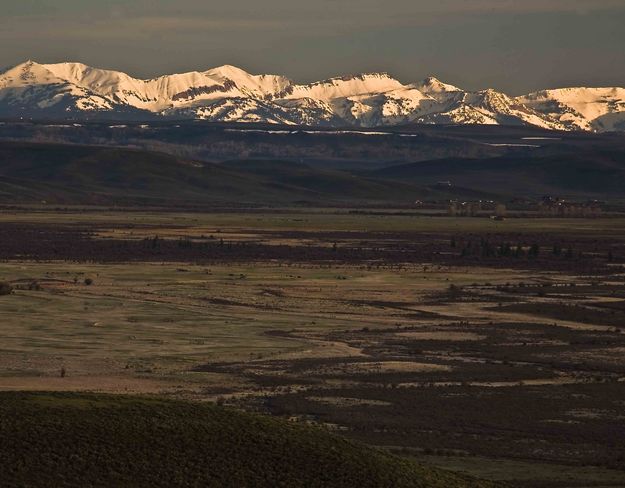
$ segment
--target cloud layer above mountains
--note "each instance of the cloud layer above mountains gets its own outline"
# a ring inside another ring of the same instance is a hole
[[[434,73],[454,83],[473,89],[484,87],[487,82],[495,88],[518,94],[543,87],[588,84],[596,86],[622,85],[625,76],[625,28],[625,5],[622,0],[473,0],[439,0],[435,2],[414,0],[322,0],[311,2],[280,0],[232,0],[227,2],[144,0],[21,0],[3,5],[0,20],[0,66],[12,65],[30,57],[46,63],[74,58],[92,65],[117,67],[142,78],[165,72],[181,72],[196,67],[233,63],[253,71],[270,71],[284,73],[300,82],[318,79],[337,73],[387,70],[406,80],[418,79]]]

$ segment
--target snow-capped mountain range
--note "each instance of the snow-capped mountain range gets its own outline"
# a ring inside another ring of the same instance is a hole
[[[281,75],[253,75],[241,69],[227,65],[204,71],[169,75],[147,80],[134,78],[122,72],[93,68],[80,63],[41,64],[28,61],[3,71],[0,75],[0,117],[89,119],[96,118],[141,120],[162,117],[230,122],[259,122],[301,125],[374,127],[412,122],[419,123],[532,125],[548,129],[598,131],[625,131],[625,88],[614,87],[600,88],[576,87],[541,91],[518,97],[511,97],[495,90],[469,91],[444,83],[432,77],[417,83],[403,84],[386,73],[369,73],[335,78],[307,84],[298,84]]]

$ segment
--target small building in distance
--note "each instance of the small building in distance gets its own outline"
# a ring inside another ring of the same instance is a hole
[[[486,216],[493,215],[503,219],[506,215],[507,211],[506,205],[499,202],[478,200],[480,201],[467,201],[463,202],[455,201],[450,201],[448,205],[448,215],[452,216],[473,217],[482,214]]]
[[[558,197],[546,196],[538,203],[538,211],[540,215],[555,217],[599,217],[603,212],[600,201],[595,200],[591,200],[584,202],[574,202],[565,200]]]
[[[448,214],[451,216],[462,216],[469,217],[476,216],[482,209],[482,201],[469,201],[465,202],[451,201],[450,200],[448,208]]]

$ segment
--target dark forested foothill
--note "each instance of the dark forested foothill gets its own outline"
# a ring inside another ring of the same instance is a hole
[[[342,439],[320,429],[287,424],[287,422],[215,406],[154,398],[62,393],[32,393],[0,392],[0,484],[4,487],[150,486],[155,487],[190,486],[225,487],[352,487],[489,488],[497,485],[425,467],[390,454]]]

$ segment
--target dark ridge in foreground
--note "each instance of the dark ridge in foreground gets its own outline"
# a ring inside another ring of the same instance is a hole
[[[0,479],[3,487],[145,486],[156,487],[191,486],[240,487],[356,487],[487,488],[495,485],[420,466],[410,461],[348,441],[319,429],[294,425],[274,419],[240,412],[217,406],[151,398],[85,394],[0,392]]]
[[[444,206],[449,200],[513,202],[519,200],[539,201],[545,194],[580,201],[589,199],[621,204],[625,196],[625,137],[570,135],[548,139],[533,132],[512,133],[510,129],[467,129],[457,134],[449,128],[430,133],[419,127],[414,135],[409,127],[400,134],[389,132],[370,135],[334,132],[276,134],[268,129],[237,129],[201,124],[197,127],[158,127],[147,129],[126,128],[111,136],[112,129],[98,127],[59,129],[53,127],[27,126],[24,133],[12,126],[0,126],[0,203],[164,206],[186,208],[258,206],[414,206],[416,201]],[[26,139],[41,142],[17,142]]]
[[[137,204],[141,205],[168,204],[213,204],[217,202],[275,203],[296,202],[346,202],[397,201],[412,202],[415,195],[439,196],[439,192],[417,186],[363,177],[340,171],[317,169],[295,163],[283,165],[281,171],[272,173],[256,168],[232,167],[182,158],[163,153],[114,147],[0,142],[0,202],[39,202],[73,204]]]

